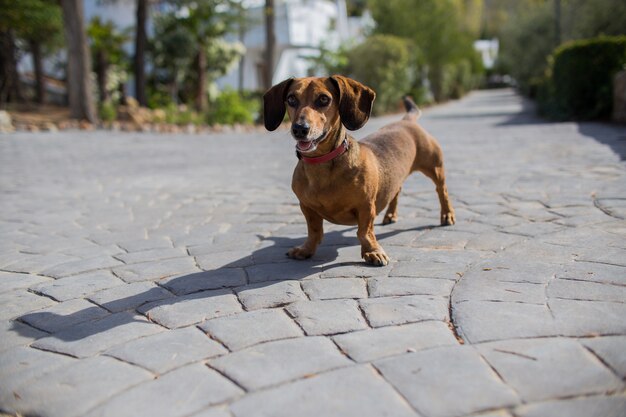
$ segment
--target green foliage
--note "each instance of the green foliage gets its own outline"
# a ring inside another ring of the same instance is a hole
[[[231,8],[221,0],[209,0],[201,2],[186,0],[175,0],[174,4],[185,9],[186,13],[167,13],[155,17],[154,35],[150,48],[151,55],[155,69],[153,76],[153,97],[162,97],[164,93],[168,93],[174,102],[190,102],[194,96],[199,78],[196,65],[200,50],[202,50],[206,58],[206,75],[209,83],[228,72],[228,71],[244,51],[240,44],[225,42],[222,37],[229,31],[236,20],[237,16],[230,13]]]
[[[125,43],[130,40],[128,30],[121,32],[115,26],[112,21],[102,22],[99,16],[95,16],[89,23],[87,30],[87,34],[89,38],[90,46],[90,50],[94,58],[94,62],[96,62],[95,56],[102,53],[106,58],[109,64],[121,66],[127,62],[127,58],[123,48]]]
[[[115,105],[109,100],[104,102],[100,103],[99,112],[99,116],[101,121],[107,122],[111,122],[117,119],[117,110]]]
[[[419,60],[414,65],[428,70],[428,78],[436,100],[444,100],[448,98],[447,91],[460,90],[459,88],[449,88],[446,84],[450,78],[448,69],[451,64],[455,66],[465,60],[472,61],[475,54],[473,48],[472,41],[480,26],[480,11],[483,3],[479,1],[447,0],[397,0],[393,1],[385,0],[369,0],[369,5],[377,25],[375,31],[380,34],[388,34],[405,38],[413,43],[413,51],[419,51]]]
[[[204,119],[202,115],[190,109],[185,105],[181,105],[177,106],[171,102],[165,110],[165,122],[170,124],[185,125],[191,124],[198,125],[203,124]]]
[[[512,76],[517,82],[522,91],[527,94],[533,96],[536,90],[534,80],[542,77],[546,69],[547,57],[553,50],[555,39],[555,30],[553,10],[550,4],[545,3],[539,6],[529,8],[524,12],[520,12],[516,19],[509,21],[502,34],[501,49],[498,65]]]
[[[336,49],[329,49],[323,42],[320,46],[320,50],[319,55],[308,57],[308,59],[311,64],[310,71],[312,75],[317,74],[334,74],[345,73],[348,71],[349,63],[349,59],[348,55],[351,48],[350,46],[345,44],[341,45]]]
[[[501,40],[498,67],[500,71],[507,72],[515,78],[522,91],[531,96],[535,95],[537,88],[541,83],[548,66],[548,58],[557,45],[557,39],[564,42],[595,37],[602,35],[626,35],[626,3],[622,0],[561,0],[560,23],[558,37],[556,31],[557,25],[553,1],[537,0],[501,0],[493,4],[492,17],[498,15],[498,24],[492,26],[489,32],[492,36],[499,36]]]
[[[213,103],[209,112],[208,118],[209,124],[232,124],[236,123],[245,124],[252,124],[258,118],[258,114],[260,110],[260,101],[258,97],[245,98],[235,91],[226,89],[219,95]]]
[[[11,29],[15,31],[17,37],[29,41],[37,42],[51,46],[59,47],[62,40],[63,23],[61,9],[56,2],[48,0],[0,0],[0,31],[5,31]]]
[[[541,85],[540,110],[545,114],[551,117],[567,120],[572,119],[587,119],[604,118],[611,115],[613,96],[613,78],[615,74],[626,66],[626,35],[617,37],[601,37],[594,39],[570,42],[563,45],[556,50],[550,60],[551,64],[546,78]]]
[[[410,59],[408,45],[405,40],[395,36],[387,35],[373,35],[367,39],[360,45],[348,52],[349,64],[349,72],[352,77],[374,89],[378,93],[374,110],[378,114],[394,110],[400,101],[401,97],[407,93],[411,84],[409,76]]]

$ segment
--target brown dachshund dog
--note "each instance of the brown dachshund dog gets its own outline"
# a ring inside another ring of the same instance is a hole
[[[374,231],[375,216],[388,206],[383,224],[396,222],[398,199],[403,182],[413,171],[421,171],[435,183],[441,207],[441,225],[455,224],[455,216],[446,188],[442,151],[437,141],[416,123],[421,112],[409,98],[405,99],[407,113],[401,121],[388,125],[358,142],[345,131],[362,128],[369,118],[375,97],[374,91],[354,80],[338,75],[327,78],[310,78],[288,79],[271,88],[264,96],[264,124],[271,132],[281,125],[287,110],[291,123],[291,130],[299,160],[293,175],[292,188],[298,198],[307,223],[308,237],[303,245],[290,249],[286,255],[295,259],[306,259],[314,254],[323,237],[323,220],[342,225],[357,225],[362,257],[369,263],[382,266],[388,264],[389,258],[377,240]]]

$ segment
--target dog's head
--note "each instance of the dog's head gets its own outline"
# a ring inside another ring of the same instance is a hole
[[[343,124],[348,130],[356,130],[362,127],[369,118],[375,97],[374,91],[359,82],[343,76],[336,75],[331,77],[321,78],[308,78],[288,79],[276,85],[266,92],[264,96],[264,121],[266,129],[273,131],[280,125],[287,110],[291,123],[291,135],[297,142],[296,147],[300,152],[311,153],[329,136],[329,132],[340,127],[339,123]]]

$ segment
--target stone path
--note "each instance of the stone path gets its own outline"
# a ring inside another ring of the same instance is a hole
[[[386,268],[369,267],[361,262],[354,228],[327,225],[324,243],[312,261],[288,261],[283,252],[303,240],[305,225],[289,183],[295,160],[292,141],[286,133],[177,136],[101,132],[23,133],[0,136],[0,410],[44,417],[146,416],[189,417],[335,416],[512,417],[559,416],[622,417],[626,412],[626,167],[614,150],[623,149],[626,130],[602,124],[545,123],[535,118],[525,102],[508,90],[473,93],[464,100],[427,110],[421,123],[443,143],[450,188],[459,224],[441,229],[434,185],[417,173],[407,181],[399,204],[400,222],[376,230],[392,261]],[[358,137],[398,117],[373,119]]]

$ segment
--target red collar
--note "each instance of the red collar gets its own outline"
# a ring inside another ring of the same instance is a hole
[[[297,157],[305,163],[310,164],[319,164],[330,161],[346,152],[349,147],[349,143],[347,137],[338,148],[336,148],[332,151],[324,155],[317,157],[306,157],[301,155],[300,152],[296,151]]]

